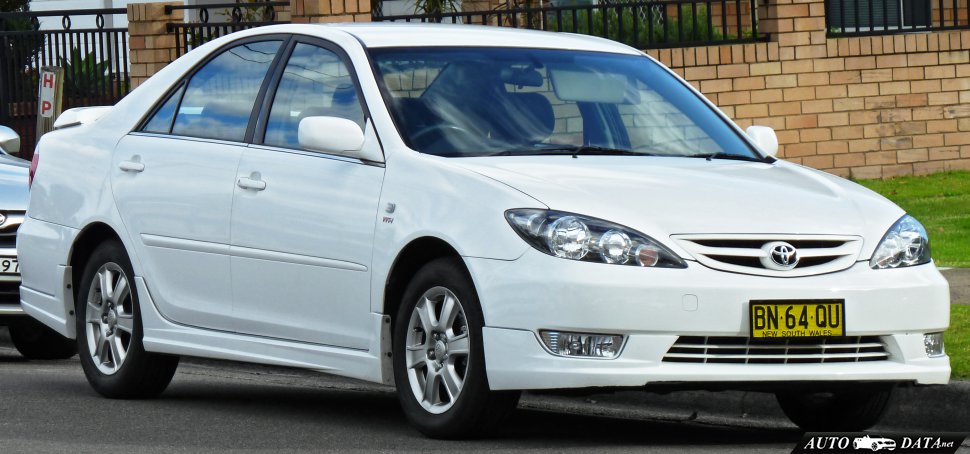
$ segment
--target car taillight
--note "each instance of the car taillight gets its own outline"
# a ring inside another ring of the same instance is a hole
[[[28,182],[28,187],[31,187],[38,165],[39,159],[39,148],[34,150],[34,152],[29,169]]]

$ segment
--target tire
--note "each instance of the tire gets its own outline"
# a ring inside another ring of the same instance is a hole
[[[810,391],[777,393],[776,398],[787,417],[802,430],[809,432],[848,432],[863,431],[877,424],[882,418],[890,403],[893,390],[892,386],[850,388],[831,392],[818,392]]]
[[[50,360],[67,359],[77,354],[77,345],[75,341],[65,337],[32,318],[23,318],[10,323],[9,329],[11,340],[15,347],[25,358],[33,360]]]
[[[96,248],[84,269],[76,298],[76,316],[79,358],[84,372],[91,386],[105,397],[122,399],[155,397],[163,392],[170,382],[178,365],[179,357],[146,352],[142,343],[143,334],[137,293],[132,287],[134,273],[129,259],[122,245],[114,241],[103,243]],[[102,286],[110,287],[111,291],[103,292]]]
[[[395,321],[393,337],[393,367],[398,396],[405,416],[420,432],[432,438],[451,439],[480,437],[492,432],[508,412],[515,408],[519,397],[519,391],[491,392],[487,380],[482,339],[484,320],[477,295],[461,260],[457,258],[441,258],[428,263],[419,270],[406,289]]]

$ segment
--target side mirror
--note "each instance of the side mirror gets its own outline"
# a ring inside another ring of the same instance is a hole
[[[775,132],[771,127],[763,126],[749,126],[745,131],[746,133],[755,143],[763,151],[771,157],[775,157],[777,153],[779,144],[777,136]]]
[[[20,155],[21,140],[18,134],[10,128],[5,126],[0,126],[0,149],[1,149],[8,154],[15,155]]]
[[[360,152],[363,147],[365,139],[364,134],[360,127],[353,121],[337,117],[316,116],[303,118],[300,122],[298,128],[298,144],[305,149],[351,157],[360,158]]]

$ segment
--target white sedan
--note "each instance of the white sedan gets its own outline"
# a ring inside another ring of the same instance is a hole
[[[110,398],[151,397],[165,390],[182,355],[298,367],[396,385],[405,415],[420,431],[434,437],[469,437],[495,428],[523,390],[669,386],[775,392],[786,415],[806,430],[859,430],[877,423],[895,386],[947,383],[950,370],[941,335],[948,325],[948,285],[931,261],[929,239],[920,223],[891,202],[846,180],[776,159],[777,139],[768,127],[738,128],[706,99],[665,67],[635,49],[599,38],[488,27],[369,25],[272,25],[211,41],[169,65],[113,107],[67,112],[39,144],[26,220],[19,234],[23,310],[80,344],[82,367],[95,390]]]

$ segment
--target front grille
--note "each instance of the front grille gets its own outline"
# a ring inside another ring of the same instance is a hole
[[[849,268],[857,260],[862,247],[862,238],[854,236],[812,235],[675,235],[671,237],[701,264],[713,269],[732,272],[777,277],[798,277],[829,273]],[[772,247],[768,244],[779,241],[786,243],[795,248],[799,259],[796,266],[788,270],[768,268],[764,263],[770,260],[769,251]]]
[[[20,300],[19,295],[20,282],[0,282],[0,305],[15,304],[19,304]]]
[[[670,348],[663,358],[665,362],[738,364],[836,363],[878,361],[887,360],[890,356],[885,345],[878,336],[858,336],[819,338],[775,339],[758,339],[746,337],[725,337],[683,336]]]
[[[16,237],[17,231],[24,219],[24,212],[10,212],[0,211],[3,216],[4,220],[0,225],[0,249],[7,248],[16,248]]]

